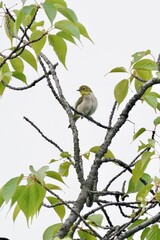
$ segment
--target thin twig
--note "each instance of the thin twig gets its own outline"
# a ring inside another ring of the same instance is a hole
[[[44,75],[39,78],[35,80],[30,84],[26,86],[22,87],[15,87],[5,83],[5,81],[1,80],[1,83],[6,87],[12,90],[19,91],[27,90],[27,89],[31,88],[36,85],[36,84],[42,80],[47,76]],[[50,71],[46,74],[51,74]],[[59,63],[55,64],[57,67],[58,64]]]
[[[76,109],[71,106],[70,107],[74,112],[83,117],[87,119],[98,126],[105,129],[110,129],[110,127],[104,125],[96,121],[91,117],[87,116],[81,112],[77,111]]]
[[[29,123],[30,123],[31,126],[34,127],[45,140],[56,147],[60,152],[64,152],[64,150],[56,143],[50,139],[45,135],[44,134],[33,122],[26,117],[24,116],[23,118]],[[67,159],[74,165],[73,161],[68,157]]]
[[[101,209],[104,215],[105,216],[108,223],[110,227],[113,227],[113,225],[109,216],[103,205],[98,201],[97,200],[97,204],[100,208],[101,206]]]
[[[20,46],[22,42],[23,44],[24,37],[26,36],[27,32],[30,28],[33,23],[33,20],[34,22],[36,16],[39,9],[39,7],[38,5],[35,13],[33,17],[28,25],[25,29],[23,33],[22,37],[21,37],[19,42],[12,52],[4,59],[0,65],[0,68],[4,65],[7,60],[12,59],[10,58],[15,58],[21,54],[27,45],[28,46],[30,44],[32,43],[30,42],[35,42],[35,40],[25,43],[23,46]],[[14,55],[16,56],[12,57],[14,56],[12,55],[18,51],[19,51],[21,52]],[[37,40],[38,42],[41,38],[39,39],[38,37],[38,40],[36,38],[36,42]],[[23,49],[22,50],[22,51],[19,50]],[[43,35],[42,36],[43,38]]]
[[[94,235],[95,236],[99,238],[101,240],[102,240],[102,237],[96,232],[98,231],[96,231],[92,228],[90,224],[88,224],[84,218],[78,213],[75,211],[74,210],[71,206],[60,197],[57,194],[46,187],[45,186],[46,191],[48,191],[51,195],[55,196],[58,200],[60,200],[64,206],[65,206],[77,215],[81,220],[90,230]]]
[[[144,80],[139,77],[134,75],[135,74],[131,74],[132,76],[133,77],[137,80],[143,83],[146,83],[147,81],[148,80]]]
[[[61,202],[61,201],[54,204],[49,205],[44,203],[42,203],[42,207],[43,206],[47,208],[54,208],[58,206],[65,205]],[[74,204],[74,201],[65,201],[65,204]]]

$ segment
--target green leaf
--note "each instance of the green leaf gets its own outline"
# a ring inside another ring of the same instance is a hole
[[[134,181],[132,176],[129,182],[128,189],[126,195],[130,193],[135,193],[139,191],[144,185],[141,181],[139,178],[139,180],[136,186],[135,187]],[[149,174],[146,173],[142,173],[144,174],[140,177],[144,180],[145,180],[146,183],[149,184],[153,181],[152,180]]]
[[[160,192],[156,192],[155,197],[155,198],[159,203],[160,201]]]
[[[24,5],[26,1],[27,0],[21,0],[22,4]]]
[[[13,221],[15,222],[16,219],[20,211],[20,208],[18,204],[17,204],[13,212]]]
[[[24,49],[24,50],[20,55],[20,57],[24,60],[32,67],[36,70],[37,70],[37,62],[34,56],[31,52],[26,49]]]
[[[47,16],[51,23],[52,24],[54,19],[55,19],[57,12],[55,5],[52,1],[53,0],[46,0],[42,5]]]
[[[144,57],[145,56],[152,53],[151,52],[150,50],[145,50],[147,51],[142,51],[134,53],[132,56],[133,57],[132,64],[138,61]]]
[[[51,159],[49,163],[49,164],[52,163],[59,161],[55,159]]]
[[[32,20],[34,17],[37,10],[37,6],[32,4],[33,5],[24,6],[22,10],[20,10],[24,13],[25,17],[23,21],[22,22],[22,23],[24,27],[28,26],[32,21]]]
[[[49,183],[45,184],[45,186],[47,189],[54,190],[62,190],[59,186],[52,184]]]
[[[23,72],[24,68],[24,65],[22,60],[18,57],[11,59],[10,62],[14,70],[18,72]]]
[[[112,152],[108,149],[106,153],[104,154],[104,158],[112,158],[110,159],[115,158]],[[97,154],[100,148],[100,146],[95,146],[93,147],[92,147],[89,151],[96,154],[96,152]]]
[[[160,72],[156,72],[157,77],[160,78]]]
[[[139,190],[139,191],[136,197],[136,201],[139,201],[143,204],[147,203],[146,202],[146,198],[151,189],[154,185],[152,184],[148,184],[144,186]]]
[[[74,43],[72,44],[76,44],[76,43],[73,37],[70,35],[62,31],[61,31],[57,33],[57,36],[59,36],[64,39],[69,41],[70,42]]]
[[[44,20],[37,22],[35,22],[33,23],[30,29],[32,30],[30,31],[33,31],[37,30],[37,27],[43,27],[44,25]]]
[[[62,158],[67,158],[71,157],[71,154],[68,152],[61,152],[60,155]]]
[[[14,71],[13,73],[12,71],[12,77],[16,78],[20,80],[26,84],[27,83],[26,80],[26,76],[21,72]]]
[[[155,111],[157,107],[158,102],[157,99],[157,98],[154,94],[153,95],[151,91],[150,93],[146,93],[143,95],[143,99],[153,108],[154,108]]]
[[[159,115],[156,119],[155,118],[153,122],[154,124],[156,126],[160,124],[160,116]]]
[[[143,174],[149,163],[151,159],[151,156],[155,155],[154,154],[154,152],[144,152],[142,155],[141,159],[136,162],[135,166],[132,172],[133,176],[133,180],[135,187],[136,187],[140,178],[140,176],[141,178]]]
[[[138,219],[128,227],[129,230],[133,228],[146,221],[146,219]]]
[[[75,25],[77,26],[79,30],[81,35],[88,39],[92,42],[93,42],[88,33],[86,29],[82,23],[79,22]]]
[[[7,13],[4,18],[4,29],[7,36],[10,40],[12,44],[12,41],[14,33],[14,22],[8,15]]]
[[[38,211],[42,203],[45,196],[46,191],[39,183],[35,182],[33,182],[35,183],[25,187],[25,190],[17,201],[20,208],[23,212],[27,220],[27,222],[30,217],[32,218]]]
[[[7,84],[9,84],[10,80],[11,80],[12,72],[11,72],[7,63],[5,63],[2,67],[0,73],[0,80],[2,80]],[[2,96],[6,87],[0,82],[0,96]],[[2,60],[4,59],[0,58],[0,62],[4,61]]]
[[[10,201],[16,191],[17,188],[23,178],[23,175],[18,176],[20,177],[16,177],[11,179],[2,187],[1,192],[2,196],[6,203],[8,203],[9,199]]]
[[[0,207],[3,205],[4,201],[2,194],[2,191],[0,189]]]
[[[49,35],[48,37],[49,43],[53,48],[57,56],[63,65],[66,67],[65,60],[66,60],[67,46],[64,40],[60,36],[54,35]]]
[[[157,63],[152,60],[148,59],[145,59],[141,60],[137,62],[133,65],[133,69],[138,69],[145,70],[156,71],[158,70]]]
[[[27,187],[23,185],[19,185],[16,190],[12,198],[11,203],[11,208],[16,202],[19,203],[17,201],[21,196],[25,190],[26,188]]]
[[[158,101],[157,108],[160,112],[160,103]]]
[[[146,235],[146,240],[159,240],[160,232],[160,230],[157,224],[156,224],[152,226],[148,232],[147,237]]]
[[[145,240],[148,233],[150,229],[149,227],[148,227],[144,229],[141,235],[141,240]]]
[[[51,240],[56,234],[62,225],[62,223],[58,223],[53,225],[48,227],[45,231],[43,235],[43,240]]]
[[[14,34],[17,35],[21,25],[25,18],[26,17],[23,11],[22,10],[20,11],[19,12],[14,23]]]
[[[140,128],[133,136],[133,141],[146,131],[146,129],[144,128]]]
[[[33,15],[32,11],[36,9],[36,6],[32,4],[31,5],[25,6],[22,8],[22,11],[25,15],[26,16],[30,15],[32,12],[32,17]]]
[[[30,166],[29,168],[30,170],[38,181],[43,185],[44,183],[44,179],[46,175],[46,171],[50,168],[48,166],[44,166],[39,169],[38,171],[34,170],[33,166]]]
[[[60,217],[61,221],[62,221],[64,217],[66,212],[65,213],[65,208],[63,204],[62,205],[56,206],[53,208],[59,217]],[[61,202],[56,198],[54,197],[47,197],[47,200],[51,203],[49,204],[53,205]]]
[[[73,10],[65,7],[59,6],[57,6],[57,10],[63,15],[67,18],[69,18],[67,19],[73,22],[73,23],[77,23],[78,19],[76,15]]]
[[[138,147],[138,151],[139,151],[145,148],[155,148],[155,140],[152,139],[148,139],[148,143],[146,144],[145,144],[141,141],[140,140],[141,145]]]
[[[134,83],[136,91],[138,92],[140,88],[145,84],[135,79]]]
[[[31,43],[31,47],[33,48],[37,56],[39,56],[39,55],[45,44],[46,40],[46,38],[45,31],[35,30],[37,31],[32,32],[31,37],[30,35],[30,40],[32,42],[32,41],[36,41],[34,43]]]
[[[151,71],[149,70],[145,70],[137,69],[135,70],[136,72],[136,76],[137,76],[141,79],[146,81],[152,78],[153,76]]]
[[[95,226],[101,226],[102,224],[103,218],[102,214],[94,214],[90,215],[87,219],[88,220]]]
[[[127,70],[123,67],[115,67],[117,68],[113,68],[109,73],[118,73],[123,72],[127,73]]]
[[[64,182],[60,174],[54,171],[46,171],[46,175],[49,177],[61,182],[61,183],[65,183]]]
[[[61,164],[60,163],[59,169],[59,173],[62,177],[63,176],[67,177],[69,175],[69,171],[71,164],[70,162],[65,162]]]
[[[96,152],[97,154],[100,148],[100,146],[95,146],[93,147],[89,150],[89,151],[96,154]]]
[[[87,152],[83,154],[84,157],[88,160],[89,160],[90,154],[90,152]]]
[[[52,0],[52,1],[55,5],[55,6],[59,5],[58,6],[60,5],[64,7],[67,7],[67,5],[65,1],[63,0]]]
[[[75,37],[79,40],[80,40],[80,32],[78,27],[74,23],[69,20],[62,20],[55,23],[55,28],[59,29],[65,32],[70,35],[74,36]]]
[[[98,239],[94,236],[93,235],[91,231],[87,229],[84,229],[84,232],[83,229],[82,230],[78,230],[78,234],[80,238],[80,239],[91,240],[96,240]]]
[[[111,152],[108,148],[107,153],[104,154],[104,158],[109,159],[114,159],[115,158],[112,152]]]
[[[122,80],[115,86],[114,93],[115,98],[118,104],[118,106],[121,104],[127,95],[128,91],[128,86],[129,84],[127,79],[124,79]]]

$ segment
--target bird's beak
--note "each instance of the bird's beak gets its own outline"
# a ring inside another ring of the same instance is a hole
[[[77,91],[80,91],[78,88]]]

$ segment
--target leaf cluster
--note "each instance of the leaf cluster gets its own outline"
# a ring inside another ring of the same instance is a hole
[[[4,28],[6,36],[10,39],[10,46],[5,50],[3,50],[3,54],[0,54],[0,65],[1,73],[0,71],[1,80],[8,85],[13,78],[19,80],[26,84],[28,83],[27,78],[25,71],[25,63],[29,64],[30,67],[36,71],[38,70],[37,58],[41,55],[40,54],[46,45],[50,45],[54,54],[56,54],[60,62],[66,67],[67,43],[68,41],[72,44],[77,44],[76,41],[81,41],[81,36],[82,36],[92,41],[86,29],[83,24],[79,22],[77,17],[75,13],[72,9],[68,8],[67,3],[63,0],[46,0],[39,5],[35,4],[27,5],[27,1],[22,1],[23,5],[21,9],[13,9],[13,16],[1,1],[0,7],[4,12]],[[6,86],[0,81],[0,95],[2,95],[4,91]],[[46,25],[47,19],[46,21],[42,20],[38,21],[41,15],[42,15],[50,21]],[[62,20],[56,21],[58,15],[62,16]]]

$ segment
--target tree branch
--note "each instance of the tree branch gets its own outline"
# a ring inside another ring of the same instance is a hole
[[[112,122],[115,111],[117,105],[117,101],[115,101],[111,111],[111,113],[109,117],[109,122],[108,127],[111,128],[112,124]]]
[[[100,161],[101,159],[107,151],[108,147],[111,143],[113,138],[117,133],[126,121],[128,117],[130,111],[131,111],[135,104],[142,96],[148,88],[156,84],[160,84],[160,79],[158,78],[153,78],[144,84],[139,90],[129,101],[121,113],[119,118],[113,127],[109,130],[108,131],[105,137],[104,143],[101,145],[100,149],[97,154],[96,153],[95,159],[88,176],[85,182],[85,189],[83,186],[81,193],[80,193],[76,202],[74,206],[75,210],[79,213],[82,209],[85,202],[86,202],[87,196],[88,195],[87,191],[91,190],[93,186],[94,178],[98,170],[101,165]],[[60,229],[57,235],[58,237],[63,238],[68,232],[70,228],[74,222],[77,218],[75,214],[74,215],[72,211],[68,217],[61,228]]]
[[[26,117],[24,116],[23,118],[29,123],[30,123],[31,126],[34,127],[45,140],[57,148],[60,152],[64,152],[64,150],[56,143],[43,134],[43,132],[30,120]],[[74,167],[74,164],[72,160],[70,159],[72,158],[67,157],[67,158],[73,165]]]
[[[119,236],[120,237],[115,238],[115,240],[123,240],[135,233],[138,232],[143,229],[149,226],[150,225],[155,223],[160,220],[160,213],[157,213],[157,214],[144,222],[138,225],[127,231]]]
[[[96,121],[91,117],[87,116],[84,114],[78,111],[74,108],[71,106],[70,107],[74,112],[83,117],[87,119],[98,126],[105,129],[110,129],[110,127],[104,125]]]
[[[15,87],[5,83],[5,81],[1,80],[1,83],[6,87],[12,90],[19,91],[27,90],[27,89],[31,88],[37,84],[39,82],[45,78],[46,78],[46,75],[44,75],[39,78],[35,80],[30,84],[26,86],[22,87]],[[48,75],[51,74],[50,71],[47,73]],[[55,68],[58,64],[57,62],[55,65]]]
[[[59,83],[59,80],[56,74],[55,69],[53,65],[44,54],[41,53],[41,56],[46,63],[49,68],[49,69],[51,72],[52,77],[54,80],[58,93],[58,98],[61,105],[67,114],[69,118],[71,124],[71,128],[73,133],[74,153],[75,167],[77,173],[78,179],[81,185],[83,184],[84,180],[83,168],[82,164],[82,160],[80,154],[79,139],[78,135],[78,131],[75,125],[75,123],[73,119],[73,115],[71,111],[70,107],[63,94],[61,87]],[[55,92],[52,84],[49,78],[47,78],[48,85],[51,90],[54,95],[55,93]],[[40,62],[45,73],[45,71],[46,71],[42,62],[42,61]]]

